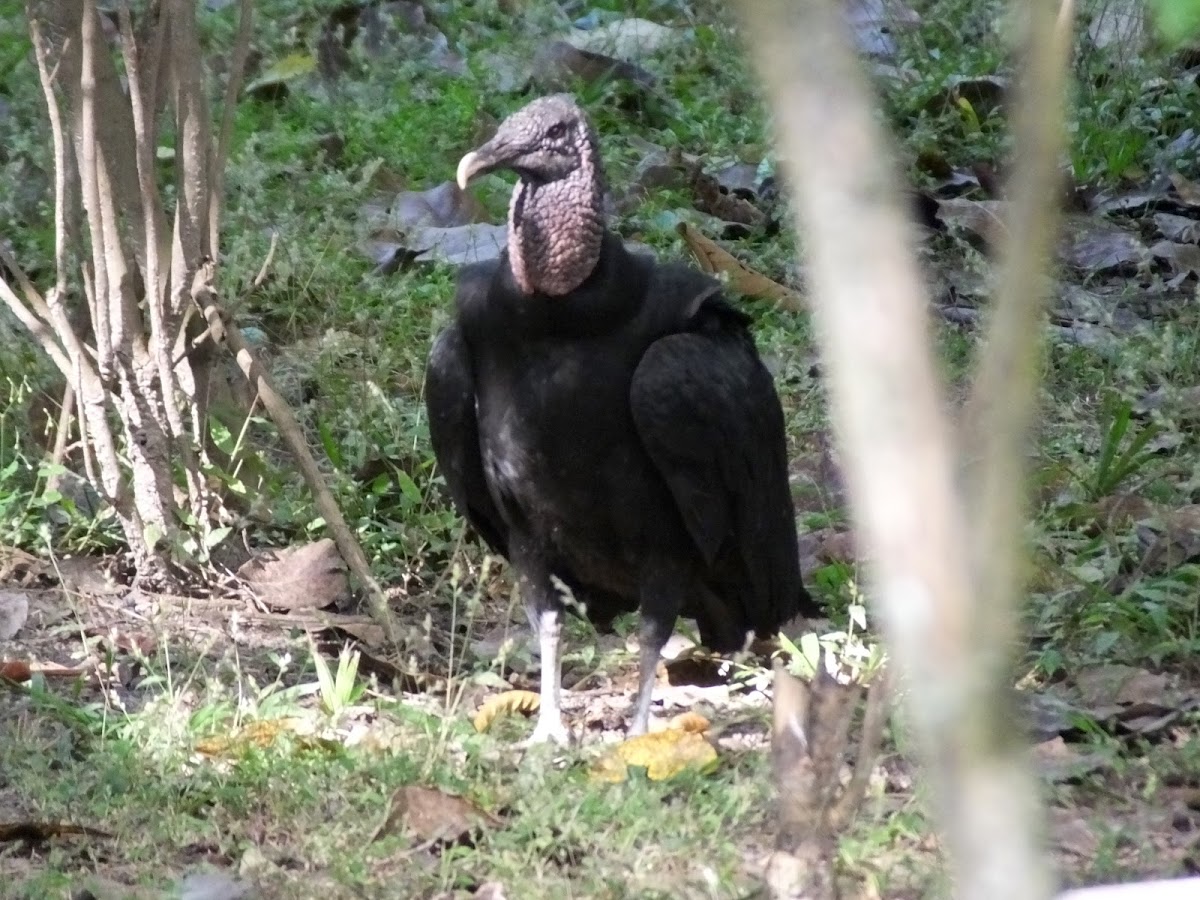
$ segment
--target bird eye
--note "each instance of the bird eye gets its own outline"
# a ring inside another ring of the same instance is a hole
[[[550,139],[555,140],[562,138],[564,136],[566,129],[565,125],[561,123],[556,123],[547,130],[547,135]]]

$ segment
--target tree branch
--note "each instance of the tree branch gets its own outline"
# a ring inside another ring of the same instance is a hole
[[[1014,618],[1024,544],[1021,530],[1026,511],[1026,447],[1036,402],[1044,306],[1049,283],[1047,275],[1057,237],[1058,205],[1046,200],[1061,195],[1062,181],[1059,160],[1064,140],[1063,115],[1074,0],[1063,0],[1056,16],[1055,4],[1037,0],[1023,0],[1025,33],[1027,63],[1011,105],[1015,148],[1006,224],[1001,233],[999,278],[974,383],[965,410],[964,449],[972,505],[981,512],[974,534],[973,560],[977,587],[975,641],[979,662],[1007,675],[1015,628]]]
[[[219,137],[211,159],[211,166],[209,208],[209,251],[215,260],[219,257],[219,233],[220,219],[223,208],[224,175],[229,153],[237,100],[243,79],[249,50],[253,21],[253,0],[241,0],[239,25],[231,60],[222,109],[222,120]]]

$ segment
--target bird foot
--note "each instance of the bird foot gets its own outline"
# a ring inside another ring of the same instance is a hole
[[[569,746],[573,743],[571,734],[561,717],[540,717],[532,735],[521,743],[522,748],[553,743],[563,747]]]

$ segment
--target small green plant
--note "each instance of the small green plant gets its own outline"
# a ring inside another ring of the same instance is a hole
[[[1128,479],[1146,466],[1154,458],[1155,450],[1147,447],[1162,431],[1157,425],[1150,424],[1131,434],[1132,406],[1128,401],[1121,401],[1110,407],[1111,419],[1103,440],[1095,468],[1083,482],[1089,501],[1113,494]]]
[[[851,581],[852,602],[848,608],[849,618],[845,630],[819,635],[813,632],[802,635],[798,642],[793,642],[786,635],[780,634],[781,649],[790,656],[789,670],[805,680],[812,680],[817,674],[822,661],[829,675],[846,684],[861,684],[870,682],[887,659],[882,643],[865,638],[867,627],[866,608],[855,584]]]
[[[357,701],[362,695],[366,686],[356,679],[361,655],[359,651],[350,649],[350,645],[344,645],[339,654],[336,673],[331,672],[329,665],[321,654],[310,636],[309,640],[312,656],[318,679],[319,692],[323,708],[335,717]]]

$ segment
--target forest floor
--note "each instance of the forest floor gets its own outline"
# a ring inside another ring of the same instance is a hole
[[[39,463],[40,403],[60,389],[15,323],[0,317],[0,519],[0,709],[0,896],[225,897],[735,898],[756,897],[773,839],[767,659],[714,662],[679,642],[660,674],[658,720],[692,709],[710,720],[718,764],[659,781],[635,769],[620,783],[602,779],[599,761],[619,741],[637,678],[629,618],[610,636],[571,621],[565,665],[566,712],[581,744],[569,750],[517,748],[532,723],[512,714],[477,732],[472,720],[489,696],[537,686],[537,664],[510,580],[462,531],[434,472],[421,400],[425,353],[450,313],[456,260],[487,249],[504,219],[510,181],[490,175],[465,200],[450,187],[457,160],[530,96],[566,86],[578,95],[600,132],[618,232],[665,255],[709,258],[742,300],[785,403],[806,579],[832,610],[826,633],[845,631],[860,584],[794,242],[756,85],[723,4],[676,0],[375,3],[263,0],[259,4],[248,85],[237,105],[220,276],[228,304],[297,412],[343,509],[392,599],[407,645],[399,652],[324,566],[323,528],[284,448],[230,363],[219,382],[220,443],[243,463],[224,483],[247,498],[234,528],[212,547],[205,588],[170,597],[129,587],[111,517],[90,511],[85,489]],[[1030,455],[1035,497],[1025,643],[1016,672],[1049,814],[1049,842],[1067,885],[1200,872],[1200,453],[1195,428],[1200,407],[1200,141],[1196,51],[1165,51],[1138,27],[1137,0],[1081,3],[1059,276],[1047,326],[1040,429]],[[948,397],[957,397],[967,377],[991,275],[986,243],[1002,220],[1007,137],[1002,106],[1011,70],[995,6],[964,0],[911,0],[910,6],[856,2],[853,32],[870,67],[909,182]],[[920,899],[940,892],[948,878],[898,713],[860,816],[839,845],[846,896]],[[49,139],[22,16],[0,14],[0,239],[39,283],[54,280]],[[237,22],[236,3],[208,0],[198,13],[217,98]],[[280,555],[259,571],[323,572],[298,594],[281,578],[256,591],[241,564],[270,546]],[[587,65],[558,38],[620,59]]]

